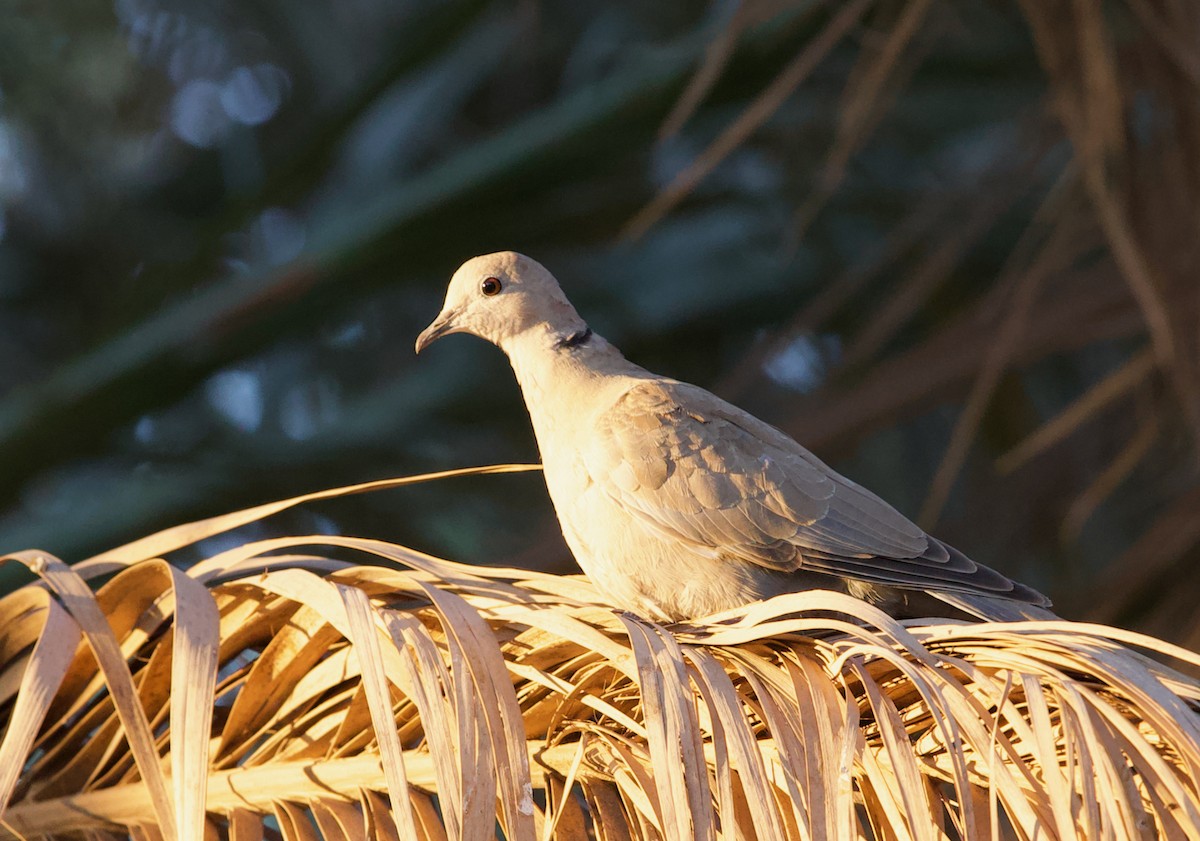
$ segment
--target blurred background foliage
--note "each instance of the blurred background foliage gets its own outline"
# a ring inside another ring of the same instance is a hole
[[[416,360],[412,340],[438,310],[448,276],[465,257],[507,247],[547,263],[594,326],[646,367],[704,385],[766,418],[969,554],[1045,590],[1066,617],[1116,622],[1200,647],[1200,483],[1197,472],[1200,293],[1200,6],[1180,0],[905,0],[563,3],[468,0],[126,0],[35,4],[6,0],[0,23],[0,548],[42,547],[72,561],[173,523],[320,488],[464,465],[537,459],[529,424],[503,355],[477,341],[455,337]],[[571,569],[539,476],[526,474],[446,482],[315,505],[271,521],[275,532],[345,532],[388,539],[466,561]]]

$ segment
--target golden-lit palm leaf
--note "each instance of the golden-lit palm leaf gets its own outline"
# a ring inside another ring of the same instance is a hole
[[[859,600],[824,591],[788,595],[692,626],[666,628],[606,609],[584,578],[462,565],[377,540],[312,535],[248,543],[181,573],[144,551],[168,551],[310,498],[303,497],[160,533],[105,556],[87,569],[122,569],[93,595],[67,566],[38,552],[16,555],[47,580],[0,599],[0,702],[9,722],[0,749],[0,796],[9,798],[0,837],[59,836],[87,832],[170,838],[217,832],[230,837],[339,838],[480,838],[501,830],[509,838],[620,838],[1035,837],[1186,837],[1200,830],[1200,686],[1125,647],[1133,644],[1199,667],[1200,656],[1112,627],[1056,622],[1007,624],[899,623]]]

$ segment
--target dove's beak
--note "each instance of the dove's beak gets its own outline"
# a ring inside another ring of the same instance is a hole
[[[448,309],[442,311],[434,320],[417,338],[414,351],[418,354],[428,346],[441,337],[463,330],[454,321],[459,314],[457,309]]]

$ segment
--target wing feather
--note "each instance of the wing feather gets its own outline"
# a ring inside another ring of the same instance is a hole
[[[736,559],[781,571],[804,569],[889,585],[980,593],[1048,605],[1045,597],[970,559],[928,535],[876,495],[834,472],[787,435],[699,388],[670,380],[645,380],[625,392],[598,420],[596,440],[581,456],[592,479],[627,510],[653,530]]]

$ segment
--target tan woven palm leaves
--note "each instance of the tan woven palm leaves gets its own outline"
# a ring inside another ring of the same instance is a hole
[[[37,552],[19,555],[44,581],[0,599],[0,712],[7,726],[0,748],[1,837],[264,838],[598,839],[1055,838],[1195,837],[1200,829],[1200,687],[1126,648],[1134,644],[1200,667],[1198,656],[1117,629],[1060,622],[980,625],[899,623],[848,596],[819,592],[794,594],[691,628],[663,628],[600,606],[584,579],[466,566],[373,540],[315,536],[259,541],[212,557],[185,573],[151,558],[289,506],[299,499],[172,529],[72,569]],[[93,594],[83,577],[120,569]],[[361,491],[428,478],[418,477],[330,493]]]

